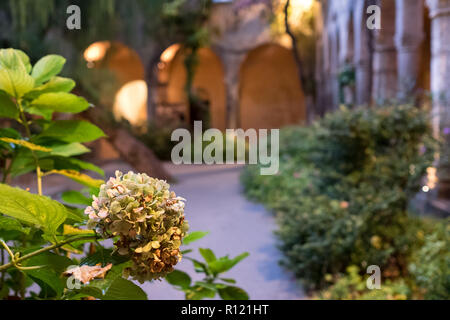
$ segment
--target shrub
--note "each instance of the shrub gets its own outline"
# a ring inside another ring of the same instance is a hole
[[[448,249],[450,246],[450,219],[437,224],[432,232],[425,236],[425,240],[423,245],[413,256],[413,261],[409,268],[417,283],[424,291],[424,297],[427,299],[450,299],[450,253]]]
[[[346,274],[337,276],[336,279],[333,279],[334,283],[328,288],[320,292],[317,296],[318,299],[337,300],[404,300],[412,298],[412,291],[409,284],[408,285],[404,279],[393,281],[388,280],[383,283],[380,289],[375,289],[371,290],[366,287],[366,278],[360,275],[360,269],[356,266],[348,266]]]
[[[307,287],[316,288],[325,285],[324,276],[329,273],[334,274],[344,271],[349,265],[366,266],[372,264],[379,265],[389,277],[407,273],[407,260],[416,238],[412,231],[416,222],[409,218],[407,212],[408,199],[419,190],[421,180],[427,168],[432,165],[437,143],[432,137],[427,112],[411,106],[404,105],[382,107],[375,109],[363,109],[349,110],[344,108],[325,117],[308,128],[290,128],[282,131],[280,142],[280,173],[275,176],[258,176],[255,167],[247,167],[242,177],[245,191],[251,198],[264,203],[276,213],[280,227],[277,233],[281,241],[281,248],[285,255],[283,263],[294,271]]]

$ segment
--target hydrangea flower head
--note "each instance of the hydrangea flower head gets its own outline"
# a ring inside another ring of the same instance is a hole
[[[86,208],[85,213],[89,215],[88,227],[95,229],[105,238],[117,237],[115,250],[121,255],[130,256],[133,265],[123,271],[126,277],[130,276],[142,283],[147,280],[158,279],[171,272],[181,258],[180,247],[182,239],[188,230],[188,225],[184,217],[184,199],[169,190],[169,184],[162,180],[152,178],[145,174],[136,174],[130,171],[126,174],[116,171],[115,177],[111,177],[107,182],[101,186],[98,197],[93,197],[92,205]]]

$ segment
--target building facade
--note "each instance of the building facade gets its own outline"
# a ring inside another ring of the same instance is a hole
[[[434,130],[436,134],[444,134],[447,150],[449,142],[448,133],[450,125],[450,0],[322,0],[317,21],[317,50],[318,60],[316,72],[317,94],[317,104],[326,106],[327,110],[333,110],[343,103],[353,105],[382,104],[393,100],[425,104],[429,101]],[[447,164],[443,163],[439,176],[441,182],[439,186],[439,196],[449,198],[450,194],[450,176]],[[371,22],[370,18],[377,14],[379,8],[380,28],[372,30],[367,24]],[[346,72],[351,74],[352,81],[343,81],[349,78]],[[449,158],[445,149],[441,157]]]

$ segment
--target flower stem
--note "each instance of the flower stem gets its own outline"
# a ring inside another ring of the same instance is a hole
[[[95,240],[99,237],[96,235],[90,235],[88,236],[76,237],[68,239],[58,243],[56,243],[50,246],[42,248],[18,258],[6,264],[1,265],[0,267],[0,271],[2,271],[14,266],[20,263],[21,262],[48,251],[59,248],[65,245],[76,241],[87,240]]]

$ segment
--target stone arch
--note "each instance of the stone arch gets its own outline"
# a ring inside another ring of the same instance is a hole
[[[186,81],[186,69],[184,65],[184,61],[185,55],[180,44],[174,44],[165,50],[161,56],[158,66],[158,80],[157,105],[156,114],[157,118],[163,121],[177,121],[185,123],[189,121],[189,108],[185,89]],[[198,50],[198,64],[194,75],[193,88],[198,97],[209,107],[209,112],[210,126],[222,130],[226,128],[226,96],[224,80],[224,72],[221,60],[211,49],[205,47]]]
[[[147,117],[147,86],[144,80],[144,76],[145,72],[143,64],[139,56],[134,50],[119,42],[103,41],[99,41],[93,43],[86,48],[83,54],[89,69],[93,69],[98,72],[89,74],[96,80],[94,84],[99,93],[98,98],[101,105],[110,106],[116,119],[126,118],[132,125],[140,126],[145,124]]]
[[[296,64],[291,50],[276,44],[264,44],[250,51],[241,66],[240,75],[240,94],[239,98],[240,102],[240,126],[245,129],[250,128],[278,128],[292,124],[297,124],[305,120],[306,114],[304,98],[304,94],[298,77]]]

